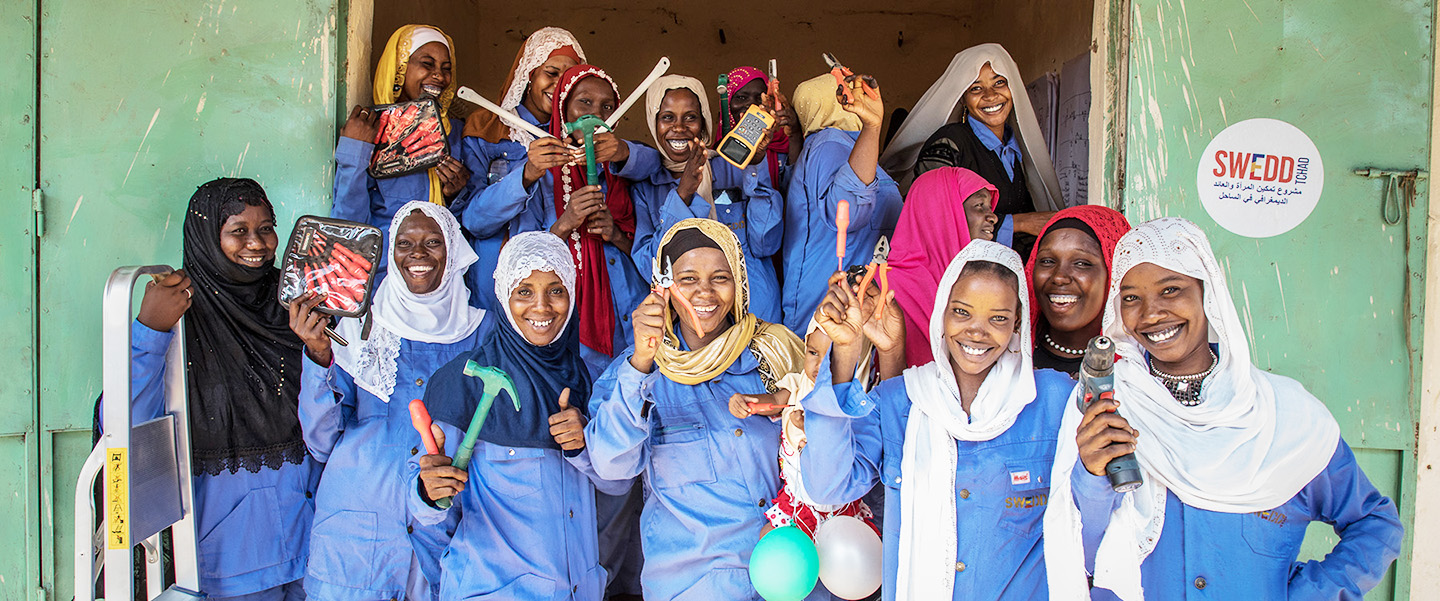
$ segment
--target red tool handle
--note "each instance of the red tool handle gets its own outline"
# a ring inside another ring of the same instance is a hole
[[[848,230],[850,223],[849,203],[845,200],[840,200],[837,205],[836,214],[837,240],[836,253],[838,266],[837,271],[844,271],[844,267],[843,263],[846,252],[846,246]]]
[[[431,430],[432,420],[425,405],[421,399],[414,399],[408,404],[413,426],[421,436],[428,455],[439,455],[440,451]]]

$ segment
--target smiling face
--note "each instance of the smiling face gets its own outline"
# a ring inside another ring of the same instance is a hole
[[[991,207],[991,191],[982,188],[967,198],[964,203],[964,210],[971,240],[982,240],[993,241],[995,236],[995,230],[998,218]]]
[[[666,92],[660,103],[655,119],[656,136],[660,143],[660,149],[671,161],[682,162],[689,159],[697,147],[690,142],[699,139],[705,126],[698,97],[689,89],[673,89]]]
[[[990,269],[971,270],[972,262],[952,287],[943,322],[943,334],[952,368],[959,380],[963,374],[983,378],[1008,348],[1011,339],[1016,333],[1019,316],[1018,284],[1012,275],[1007,276]]]
[[[428,42],[412,52],[406,66],[405,79],[401,89],[400,102],[407,102],[426,97],[438,98],[449,85],[452,77],[452,67],[449,48],[439,42]]]
[[[268,208],[263,206],[246,205],[240,213],[229,217],[221,227],[219,241],[222,252],[227,259],[236,264],[248,267],[258,267],[273,264],[278,243],[273,216]]]
[[[569,314],[571,303],[570,295],[558,275],[554,272],[537,270],[518,283],[507,301],[516,329],[532,345],[545,346],[553,342],[562,330]]]
[[[729,107],[731,122],[738,123],[750,106],[758,103],[762,100],[762,96],[766,91],[766,85],[764,81],[758,78],[749,82],[736,91],[731,97]]]
[[[524,107],[542,123],[549,120],[556,85],[562,73],[579,63],[573,57],[561,54],[555,54],[550,57],[530,74],[530,82],[522,103]]]
[[[1012,111],[1012,102],[1011,90],[1006,79],[995,73],[988,61],[982,68],[978,78],[962,96],[968,115],[972,118],[978,119],[1003,140],[1003,132],[1005,124]]]
[[[736,298],[736,284],[734,276],[723,252],[715,248],[697,248],[687,251],[673,262],[673,291],[685,297],[694,308],[706,335],[701,338],[702,344],[721,334],[726,328]],[[698,334],[690,331],[691,326],[686,319],[680,319],[681,328],[687,339],[693,341]],[[672,313],[677,315],[685,310],[672,300]]]
[[[432,292],[440,286],[444,274],[447,255],[446,241],[439,225],[434,219],[417,210],[413,212],[402,221],[396,234],[393,253],[400,276],[411,293],[420,294]]]
[[[607,81],[599,77],[591,76],[582,79],[573,85],[564,106],[564,118],[568,121],[573,121],[587,114],[593,114],[603,119],[608,119],[614,111],[618,102],[615,91]]]
[[[1040,242],[1033,271],[1033,284],[1039,309],[1049,327],[1049,331],[1061,345],[1073,348],[1083,348],[1084,342],[1100,333],[1102,312],[1105,300],[1107,271],[1099,241],[1082,231],[1071,227],[1048,232]]]
[[[1120,317],[1126,332],[1133,336],[1150,355],[1156,369],[1174,375],[1201,373],[1211,365],[1208,346],[1208,321],[1203,308],[1203,281],[1149,263],[1142,263],[1130,269],[1121,280],[1118,299]]]

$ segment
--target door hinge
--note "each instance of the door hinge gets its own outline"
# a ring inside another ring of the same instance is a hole
[[[38,238],[43,237],[45,224],[43,201],[43,193],[40,188],[32,190],[32,210],[34,214],[35,236]]]

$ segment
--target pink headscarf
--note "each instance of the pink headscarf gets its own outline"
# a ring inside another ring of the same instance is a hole
[[[890,277],[895,297],[904,315],[906,330],[906,354],[907,366],[925,365],[933,360],[928,336],[930,316],[934,306],[940,278],[949,264],[971,240],[963,204],[968,197],[982,189],[990,190],[992,210],[998,203],[998,189],[970,170],[956,167],[942,167],[927,172],[916,179],[910,189],[897,223],[888,258],[892,271]]]

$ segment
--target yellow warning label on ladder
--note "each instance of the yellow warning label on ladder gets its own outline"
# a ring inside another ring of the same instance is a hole
[[[106,461],[106,484],[105,488],[106,506],[106,536],[108,549],[125,549],[129,547],[128,475],[127,448],[115,448],[107,450]]]

